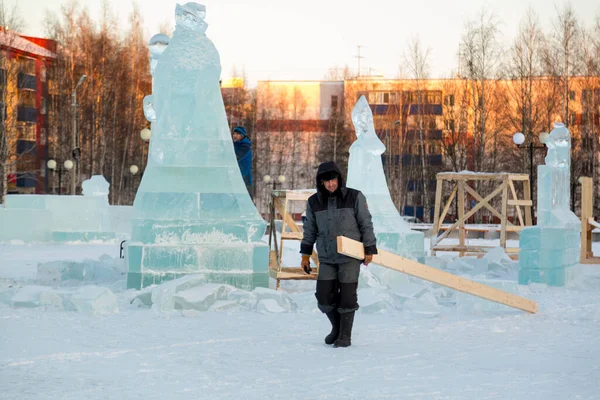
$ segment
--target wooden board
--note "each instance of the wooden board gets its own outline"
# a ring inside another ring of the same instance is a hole
[[[466,279],[416,262],[386,251],[379,250],[379,254],[373,256],[373,262],[379,265],[395,270],[456,290],[518,309],[531,313],[536,313],[538,309],[537,303],[519,296]],[[337,236],[337,242],[338,252],[347,256],[359,259],[364,259],[364,247],[362,243],[342,236]]]

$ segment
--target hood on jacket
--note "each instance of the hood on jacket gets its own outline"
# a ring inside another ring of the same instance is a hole
[[[341,190],[341,189],[345,188],[345,183],[340,169],[337,164],[333,161],[329,161],[320,164],[317,171],[316,178],[317,191],[326,197],[330,194],[321,183],[321,180],[326,179],[326,180],[333,179],[337,173],[338,181],[338,189],[336,192]]]

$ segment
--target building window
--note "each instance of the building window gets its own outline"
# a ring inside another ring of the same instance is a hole
[[[31,75],[35,75],[36,73],[36,60],[32,58],[25,57],[21,57],[19,61],[20,61],[20,68],[21,72]]]
[[[576,95],[575,91],[569,91],[569,99],[573,101],[575,100],[576,96]]]
[[[446,95],[444,98],[444,105],[449,106],[454,106],[454,95]]]
[[[331,108],[337,109],[338,105],[338,96],[336,95],[332,95],[331,98]]]
[[[445,129],[450,131],[454,131],[455,127],[455,124],[454,120],[445,120]]]

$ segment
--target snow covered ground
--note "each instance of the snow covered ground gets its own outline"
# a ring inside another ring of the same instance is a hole
[[[119,244],[88,245],[39,245],[0,244],[0,399],[414,399],[600,399],[600,266],[581,266],[576,281],[567,288],[549,288],[543,285],[521,286],[516,284],[517,264],[498,253],[485,259],[428,258],[431,265],[511,291],[538,302],[540,313],[532,315],[402,276],[398,273],[373,266],[362,269],[359,296],[360,310],[356,317],[352,347],[337,350],[322,343],[329,329],[328,320],[317,310],[313,294],[315,282],[284,282],[282,292],[265,289],[248,292],[221,285],[197,285],[192,277],[152,288],[143,293],[125,289],[125,269],[119,257]],[[297,258],[297,251],[291,246],[285,257]]]

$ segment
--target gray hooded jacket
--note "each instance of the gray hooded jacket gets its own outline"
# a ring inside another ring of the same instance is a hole
[[[320,164],[316,175],[317,184],[317,192],[307,200],[306,219],[303,226],[304,232],[301,244],[301,253],[307,255],[313,254],[313,247],[316,242],[319,261],[327,263],[342,263],[353,259],[337,253],[337,236],[345,236],[352,239],[363,242],[365,249],[365,254],[377,254],[376,241],[370,213],[367,207],[366,198],[360,191],[345,187],[341,172],[335,162],[331,161]],[[329,174],[333,172],[337,173],[339,185],[337,190],[333,193],[329,193],[320,182],[320,177],[325,174]]]

